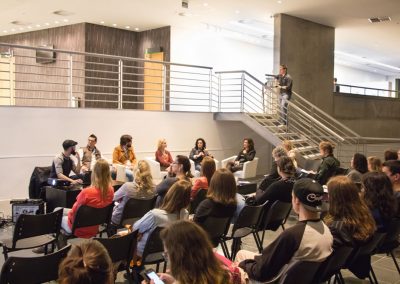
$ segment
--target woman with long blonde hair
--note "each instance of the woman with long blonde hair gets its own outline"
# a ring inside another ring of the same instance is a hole
[[[123,210],[125,206],[129,199],[133,198],[140,199],[149,199],[155,197],[155,186],[154,186],[149,164],[144,160],[140,160],[136,169],[135,178],[133,182],[128,182],[122,185],[119,190],[115,192],[114,197],[114,201],[117,203],[114,208],[111,221],[115,225],[119,225],[122,215]]]
[[[169,151],[165,149],[167,148],[167,143],[165,138],[161,138],[163,139],[159,139],[157,145],[157,150],[155,153],[155,159],[160,163],[160,167],[162,171],[164,171],[170,166],[173,161],[173,159]]]

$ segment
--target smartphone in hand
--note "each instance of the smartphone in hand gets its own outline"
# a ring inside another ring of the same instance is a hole
[[[148,281],[150,284],[150,280],[153,280],[155,284],[165,284],[159,277],[156,272],[152,269],[148,269],[141,273],[144,279]]]

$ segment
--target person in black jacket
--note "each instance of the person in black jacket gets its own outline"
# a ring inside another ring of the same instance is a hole
[[[278,174],[277,165],[277,161],[281,158],[285,156],[287,156],[287,152],[285,150],[282,146],[278,146],[273,149],[272,154],[273,160],[269,174],[267,174],[260,184],[258,189],[262,191],[266,190],[272,183],[280,179],[280,175]]]
[[[333,156],[333,151],[334,147],[332,143],[325,141],[324,141],[319,144],[320,153],[322,157],[322,162],[317,171],[315,178],[321,185],[325,185],[329,180],[332,176],[335,176],[340,166],[340,161]]]
[[[243,141],[243,148],[238,154],[234,162],[229,162],[225,167],[233,173],[237,171],[243,170],[243,164],[248,161],[252,161],[254,159],[256,152],[254,148],[254,143],[252,139],[250,138],[245,138]]]

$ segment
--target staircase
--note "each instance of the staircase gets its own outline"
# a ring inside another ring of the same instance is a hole
[[[321,159],[318,146],[321,141],[332,141],[336,146],[335,154],[344,166],[348,165],[353,154],[360,151],[362,137],[329,115],[294,92],[288,106],[288,128],[279,122],[281,111],[278,104],[279,91],[274,87],[276,83],[272,76],[264,83],[245,71],[229,71],[227,72],[217,72],[220,93],[219,112],[214,114],[214,120],[235,121],[240,121],[250,127],[258,134],[275,146],[281,144],[284,139],[292,142],[296,148],[298,156],[304,159],[300,164],[307,161]]]

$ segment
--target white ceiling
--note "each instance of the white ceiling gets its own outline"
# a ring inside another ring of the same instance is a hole
[[[334,27],[336,28],[336,61],[361,69],[376,72],[389,76],[400,76],[400,0],[255,0],[189,0],[189,9],[181,8],[181,0],[120,0],[116,1],[102,0],[3,0],[0,12],[0,35],[4,35],[75,23],[88,22],[100,24],[103,20],[105,25],[111,26],[115,23],[119,29],[128,26],[133,30],[137,28],[144,30],[169,25],[184,26],[207,25],[212,28],[225,31],[231,34],[239,34],[244,40],[266,46],[272,46],[273,24],[273,14],[284,13]],[[368,17],[390,16],[393,21],[373,24],[368,22]],[[58,10],[64,10],[73,14],[61,17],[52,13]],[[10,23],[15,20],[26,22],[21,26]],[[183,12],[187,16],[179,16]]]

